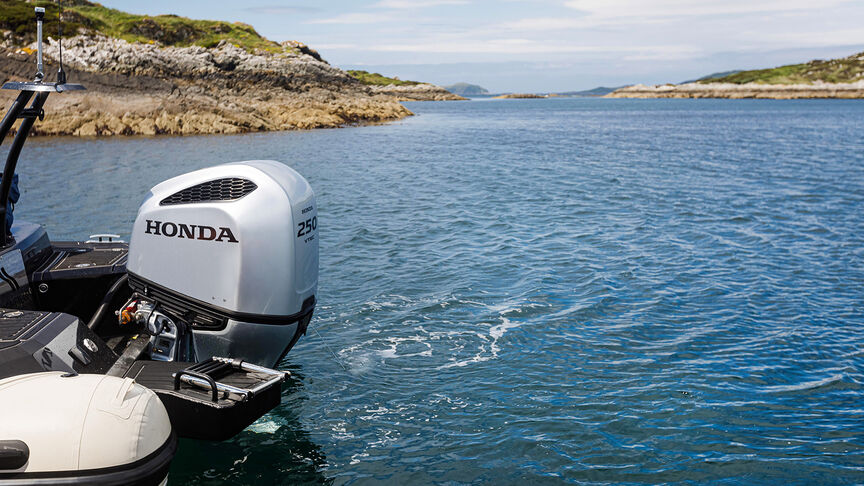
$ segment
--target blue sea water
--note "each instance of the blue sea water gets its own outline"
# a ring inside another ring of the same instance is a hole
[[[171,484],[461,484],[658,483],[863,483],[864,471],[864,102],[850,101],[529,99],[407,104],[418,116],[390,124],[329,130],[224,136],[34,140],[21,158],[21,198],[15,218],[42,222],[56,240],[112,230],[127,236],[138,205],[150,186],[182,172],[228,161],[273,158],[290,165],[309,178],[318,195],[321,262],[319,305],[310,331],[280,365],[293,374],[284,390],[282,405],[234,439],[220,444],[184,440],[171,472]]]

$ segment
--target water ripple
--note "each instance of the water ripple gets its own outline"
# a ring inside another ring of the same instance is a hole
[[[864,234],[864,105],[856,101],[531,100],[527,101],[411,104],[418,116],[392,125],[309,132],[153,139],[37,141],[22,161],[23,194],[16,217],[44,221],[55,238],[82,237],[102,229],[127,234],[141,196],[155,182],[188,170],[234,159],[277,158],[309,177],[320,199],[321,281],[315,328],[282,363],[295,375],[280,407],[235,439],[221,444],[184,444],[171,475],[176,484],[238,483],[555,484],[563,482],[864,483]],[[349,368],[345,373],[328,348]]]

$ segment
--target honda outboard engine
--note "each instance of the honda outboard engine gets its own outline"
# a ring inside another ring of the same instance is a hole
[[[275,161],[246,161],[207,168],[176,177],[153,187],[139,210],[132,232],[127,266],[129,282],[135,294],[119,313],[121,325],[136,321],[150,330],[150,358],[160,360],[202,360],[214,356],[227,356],[273,367],[305,332],[314,310],[318,273],[317,209],[312,188],[302,176],[287,166]]]

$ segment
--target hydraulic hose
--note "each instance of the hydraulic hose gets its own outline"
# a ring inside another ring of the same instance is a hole
[[[128,279],[128,274],[124,274],[117,279],[107,292],[96,311],[91,318],[87,325],[90,329],[95,331],[99,323],[103,318],[114,297],[123,285],[125,285]]]

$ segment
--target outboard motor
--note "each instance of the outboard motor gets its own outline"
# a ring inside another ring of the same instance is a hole
[[[154,186],[138,211],[131,237],[127,267],[133,297],[119,312],[121,325],[136,322],[147,326],[151,335],[150,356],[158,360],[202,360],[214,356],[227,356],[273,367],[291,348],[306,330],[314,309],[318,275],[317,207],[311,186],[300,174],[279,162],[261,160],[226,164],[184,174]]]

